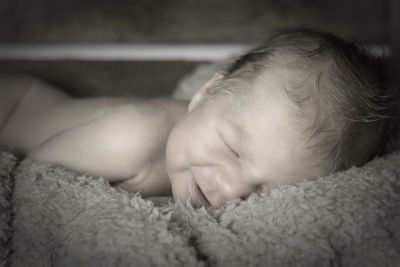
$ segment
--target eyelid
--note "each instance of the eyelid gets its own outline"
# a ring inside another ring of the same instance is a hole
[[[229,150],[238,158],[240,158],[239,154],[227,143],[219,131],[218,130],[218,135],[219,135],[221,139]]]
[[[225,142],[225,139],[224,142],[230,150],[235,156],[235,157],[240,158],[239,154],[229,145]]]

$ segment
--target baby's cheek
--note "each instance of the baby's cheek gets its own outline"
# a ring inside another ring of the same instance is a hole
[[[167,142],[166,149],[166,164],[167,170],[169,174],[174,172],[181,171],[187,164],[187,157],[185,154],[185,148],[190,140],[181,135],[176,129],[173,129],[170,134]]]

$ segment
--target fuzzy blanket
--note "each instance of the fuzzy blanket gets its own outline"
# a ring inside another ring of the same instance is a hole
[[[398,152],[373,161],[361,168],[355,168],[313,181],[273,188],[266,188],[258,194],[253,194],[246,200],[231,201],[221,208],[195,209],[186,204],[172,203],[159,207],[137,195],[111,186],[100,177],[81,175],[69,170],[47,164],[38,163],[27,159],[20,161],[10,153],[0,151],[0,266],[159,266],[375,266],[400,266],[400,148]],[[188,100],[200,86],[206,82],[223,63],[201,65],[179,83],[172,97]]]
[[[137,195],[111,186],[100,177],[79,175],[69,170],[47,164],[37,163],[27,159],[20,162],[10,153],[2,152],[0,156],[0,265],[13,266],[400,266],[400,151],[373,161],[361,168],[352,168],[315,181],[306,181],[298,184],[264,189],[261,193],[252,195],[246,200],[232,201],[220,208],[194,209],[188,205],[172,203],[159,207]]]

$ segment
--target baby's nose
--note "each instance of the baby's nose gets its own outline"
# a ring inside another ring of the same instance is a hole
[[[203,166],[199,167],[192,167],[191,169],[196,181],[200,187],[203,192],[205,196],[212,206],[220,206],[224,204],[228,201],[248,196],[248,195],[256,190],[256,186],[250,184],[238,173],[227,170],[223,168],[211,166]]]
[[[215,206],[220,206],[224,204],[228,201],[241,198],[245,198],[246,197],[256,190],[256,188],[252,186],[250,186],[242,182],[237,182],[239,183],[234,183],[222,184],[219,190],[219,193],[213,196],[211,201],[209,200],[212,205]]]

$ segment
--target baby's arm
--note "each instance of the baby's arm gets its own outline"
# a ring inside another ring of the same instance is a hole
[[[100,118],[76,127],[63,131],[49,139],[31,151],[27,156],[35,160],[52,163],[69,168],[78,172],[101,176],[111,182],[122,182],[130,179],[130,191],[140,191],[144,196],[161,195],[169,190],[168,178],[165,170],[152,171],[152,166],[164,156],[165,143],[168,133],[164,133],[165,130],[160,128],[151,118],[144,118],[131,110],[113,112]],[[150,182],[168,188],[160,188],[160,186],[148,186]]]

